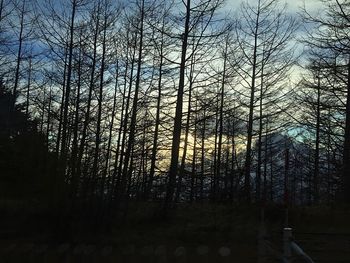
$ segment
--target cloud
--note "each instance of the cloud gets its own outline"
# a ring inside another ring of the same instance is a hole
[[[305,2],[305,6],[308,10],[312,11],[317,9],[321,7],[322,3],[318,0],[283,0],[279,1],[282,3],[286,3],[290,11],[295,11],[295,12],[299,11],[301,6],[302,7]],[[244,0],[239,1],[235,0],[227,0],[227,8],[232,10],[233,11],[239,7],[240,5]],[[252,4],[258,3],[257,2],[257,0],[246,0]]]
[[[305,5],[306,9],[311,11],[319,9],[322,5],[322,3],[318,0],[285,0],[285,2],[291,10],[299,11],[301,7]]]

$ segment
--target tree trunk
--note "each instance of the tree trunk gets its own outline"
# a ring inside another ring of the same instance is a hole
[[[63,178],[65,177],[67,161],[68,151],[68,130],[69,126],[68,124],[69,120],[68,118],[70,99],[71,86],[72,68],[73,53],[74,45],[74,27],[76,12],[77,4],[76,0],[73,0],[72,5],[72,9],[70,25],[70,33],[68,51],[67,79],[66,80],[65,95],[63,111],[62,130],[61,151],[60,160],[59,175]]]
[[[197,135],[197,102],[196,100],[195,107],[195,113],[194,128],[193,135],[194,133],[193,151],[192,155],[193,155],[192,159],[191,176],[191,180],[190,197],[190,202],[193,202],[194,198],[196,194],[196,187],[195,183],[196,175],[196,153]]]
[[[119,203],[128,198],[127,193],[127,188],[128,180],[131,176],[133,171],[132,162],[130,159],[132,155],[132,152],[134,145],[135,134],[138,103],[138,96],[140,87],[141,73],[142,58],[143,44],[144,18],[145,14],[144,0],[142,0],[141,9],[140,34],[139,45],[137,66],[137,70],[134,95],[132,109],[132,113],[130,125],[130,132],[126,152],[125,154],[124,165],[120,185],[120,198]]]
[[[176,109],[174,121],[173,134],[171,153],[171,159],[168,180],[166,195],[164,205],[164,216],[166,216],[168,208],[171,206],[173,199],[174,192],[176,184],[176,179],[178,168],[178,161],[180,144],[181,130],[182,116],[183,102],[183,98],[185,79],[186,54],[187,50],[187,46],[189,31],[190,22],[191,6],[191,0],[187,0],[186,9],[186,18],[185,22],[184,33],[182,36],[182,46],[181,57],[179,81],[176,104]]]
[[[79,120],[80,122],[79,116],[80,106],[81,84],[81,74],[82,76],[81,67],[82,57],[81,46],[80,46],[78,58],[78,63],[77,76],[78,74],[77,87],[76,101],[75,110],[75,115],[73,131],[74,135],[73,136],[72,148],[71,161],[70,167],[71,165],[71,186],[70,195],[73,200],[75,200],[78,184],[78,179],[76,175],[76,171],[78,148],[78,136]],[[80,34],[80,45],[82,41],[81,36],[82,38],[82,31]]]
[[[20,22],[20,26],[19,43],[17,54],[16,63],[15,76],[15,80],[13,91],[13,96],[14,94],[13,101],[13,109],[14,111],[17,95],[17,88],[18,90],[20,68],[22,59],[22,55],[23,37],[24,24],[25,4],[26,0],[23,0],[22,4]]]
[[[222,79],[220,97],[219,119],[219,136],[217,154],[217,160],[215,169],[216,169],[217,185],[218,183],[217,187],[219,187],[219,183],[221,176],[221,165],[222,161],[221,159],[222,153],[221,155],[222,147],[223,127],[223,116],[224,100],[225,90],[226,72],[227,52],[228,44],[228,40],[226,40],[224,54],[224,62],[223,66]],[[216,194],[215,193],[214,198],[215,199],[216,198]]]
[[[145,197],[146,201],[148,199],[151,191],[155,172],[156,157],[158,148],[158,137],[160,121],[160,106],[162,95],[162,87],[163,65],[163,59],[164,61],[163,54],[164,38],[164,34],[162,33],[161,37],[160,50],[159,57],[160,55],[160,60],[158,72],[159,72],[158,87],[157,107],[156,111],[155,128],[154,133],[153,144],[151,160],[151,165],[150,172],[146,188]],[[163,16],[162,27],[162,32],[164,31],[165,25],[165,19]]]
[[[93,42],[93,52],[91,68],[89,83],[89,91],[87,101],[87,105],[85,114],[84,119],[83,127],[80,144],[79,149],[77,164],[77,171],[75,177],[76,175],[78,179],[80,179],[82,172],[82,161],[84,153],[85,146],[87,135],[88,128],[90,121],[90,114],[92,97],[95,87],[95,75],[96,67],[97,47],[97,43],[99,27],[99,16],[97,16],[97,20],[95,26]],[[87,190],[86,187],[86,183],[88,182],[84,182],[85,186],[84,184],[83,195],[85,196]],[[83,170],[84,178],[86,178],[86,173],[84,168]]]
[[[245,160],[245,176],[244,187],[245,197],[248,203],[252,202],[251,201],[251,190],[250,192],[251,184],[251,178],[250,177],[252,157],[251,154],[251,149],[253,133],[253,120],[254,108],[255,90],[256,80],[257,60],[258,30],[259,26],[260,4],[260,0],[259,1],[258,11],[256,17],[254,40],[253,61],[252,68],[251,85],[251,89],[249,109],[249,115],[247,135],[246,157]]]
[[[350,57],[348,62],[347,69],[347,91],[346,112],[346,119],[345,126],[344,143],[343,164],[343,189],[344,199],[345,203],[349,204],[350,202]]]
[[[32,57],[29,58],[28,73],[27,85],[26,100],[26,116],[30,116],[28,115],[29,113],[29,106],[30,102],[29,104],[30,98],[29,100],[30,94],[31,83],[32,67]]]
[[[99,95],[98,100],[97,124],[96,131],[95,143],[94,156],[93,167],[92,169],[93,183],[91,187],[91,193],[93,192],[93,188],[94,188],[97,181],[98,173],[99,161],[99,157],[101,138],[101,130],[102,108],[103,95],[104,81],[105,64],[106,48],[106,44],[107,22],[107,14],[105,14],[104,17],[103,31],[102,50],[101,66],[100,71]],[[102,182],[104,185],[104,179],[103,177]],[[105,187],[101,185],[101,188]]]
[[[256,188],[256,200],[257,202],[261,201],[261,175],[262,155],[262,140],[263,120],[263,86],[264,82],[263,81],[264,71],[262,66],[261,73],[260,96],[259,101],[259,122],[258,141],[258,152],[257,169]]]
[[[315,145],[314,166],[314,176],[313,181],[314,187],[313,192],[314,190],[314,203],[318,205],[319,199],[319,164],[320,152],[319,148],[320,142],[320,123],[321,119],[320,112],[320,94],[321,90],[320,76],[317,76],[317,103],[316,108],[317,106],[316,115],[316,132]]]
[[[113,133],[113,129],[116,111],[117,97],[118,86],[119,76],[119,62],[117,59],[116,68],[116,76],[115,81],[116,81],[114,89],[113,99],[113,103],[111,117],[111,121],[109,125],[109,133],[107,145],[107,150],[106,148],[107,154],[103,171],[102,178],[102,179],[100,191],[101,196],[103,196],[104,195],[106,178],[109,171],[110,158],[111,154],[112,137]],[[107,187],[109,183],[110,182],[107,182]],[[118,134],[118,140],[120,137],[119,136]]]
[[[181,161],[180,170],[179,168],[177,187],[175,197],[175,201],[178,202],[181,192],[182,182],[185,171],[186,159],[187,155],[188,143],[189,130],[191,113],[192,111],[192,103],[191,105],[192,98],[193,80],[194,62],[194,58],[195,56],[193,54],[191,61],[190,73],[189,80],[190,84],[189,85],[189,91],[187,115],[185,131],[185,135],[183,152]]]

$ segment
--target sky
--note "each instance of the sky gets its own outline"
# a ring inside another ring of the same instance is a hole
[[[301,7],[305,6],[306,10],[311,14],[314,13],[322,12],[322,7],[323,5],[320,0],[278,0],[282,4],[287,3],[287,8],[289,13],[294,16],[294,15],[298,16],[301,11]],[[226,8],[225,12],[230,12],[234,13],[238,11],[240,6],[242,2],[248,2],[252,5],[257,5],[258,0],[226,0]],[[292,78],[293,82],[297,82],[301,74],[302,69],[296,66],[292,68],[293,70]],[[298,37],[302,36],[305,32],[303,27],[299,27]],[[302,45],[297,45],[297,54],[301,53],[303,49]],[[266,0],[260,0],[263,1],[268,1]]]
[[[320,1],[316,0],[280,0],[282,4],[283,2],[287,3],[288,7],[291,11],[295,11],[295,12],[299,11],[299,8],[305,3],[306,8],[310,10],[315,10],[319,8],[321,6]],[[226,0],[227,2],[227,6],[232,7],[233,10],[238,7],[243,0]],[[258,0],[246,0],[251,3],[253,3],[251,4],[257,3]]]

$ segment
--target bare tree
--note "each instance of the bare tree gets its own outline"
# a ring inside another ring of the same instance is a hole
[[[343,191],[344,201],[348,203],[350,200],[350,145],[350,66],[350,40],[348,32],[350,17],[350,4],[346,1],[339,1],[341,0],[332,1],[320,0],[326,7],[326,12],[324,17],[311,15],[304,7],[304,17],[307,22],[311,22],[316,24],[316,30],[309,32],[309,37],[305,42],[313,48],[321,49],[324,56],[321,62],[328,64],[327,67],[334,68],[333,72],[340,84],[344,90],[344,97],[342,99],[345,103],[344,113],[346,121],[345,120],[343,147],[343,165],[342,169]],[[329,53],[334,54],[336,58],[333,65],[330,65],[329,57]]]
[[[241,8],[242,19],[238,21],[237,30],[237,38],[247,66],[236,72],[243,77],[243,85],[248,87],[250,91],[248,111],[249,110],[247,126],[247,138],[245,164],[245,180],[244,185],[245,197],[249,203],[251,199],[251,177],[252,155],[252,144],[254,132],[255,104],[257,96],[256,92],[260,85],[260,90],[267,86],[265,82],[268,80],[270,87],[275,86],[284,79],[293,62],[293,53],[288,44],[291,39],[296,28],[296,24],[295,20],[286,14],[285,8],[280,9],[278,0],[259,0],[255,6],[244,2]],[[257,186],[260,188],[260,172],[257,181]],[[257,190],[259,196],[260,194],[260,189]],[[266,69],[270,66],[270,72]]]

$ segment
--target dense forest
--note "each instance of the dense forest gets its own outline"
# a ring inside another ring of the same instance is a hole
[[[0,0],[0,200],[34,200],[42,202],[60,230],[70,221],[81,221],[90,218],[95,227],[111,220],[124,218],[138,206],[155,206],[155,216],[166,220],[178,206],[196,204],[260,207],[275,205],[286,205],[291,207],[348,205],[350,201],[350,2],[346,0],[317,0],[317,6],[303,1],[297,10],[278,0],[256,0],[233,4],[223,0],[134,0],[130,1],[94,0]]]

